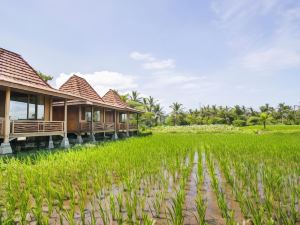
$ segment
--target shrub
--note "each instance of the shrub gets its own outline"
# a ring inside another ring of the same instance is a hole
[[[246,126],[246,121],[238,119],[236,120],[235,120],[232,122],[233,126],[239,127]]]
[[[255,116],[250,116],[252,117],[249,117],[247,121],[247,125],[258,125],[260,122],[260,118]]]

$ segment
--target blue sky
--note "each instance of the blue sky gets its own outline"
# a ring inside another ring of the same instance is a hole
[[[166,111],[171,103],[177,101],[183,103],[186,109],[206,104],[229,105],[241,104],[256,107],[261,104],[268,103],[275,105],[281,101],[291,105],[298,104],[300,100],[300,1],[283,0],[217,0],[205,1],[191,0],[183,1],[159,0],[143,1],[139,0],[81,1],[37,1],[1,0],[0,17],[0,46],[19,53],[36,69],[55,77],[51,83],[55,88],[62,84],[71,74],[76,73],[84,77],[103,95],[110,87],[124,93],[134,89],[145,95],[151,95],[160,100]]]

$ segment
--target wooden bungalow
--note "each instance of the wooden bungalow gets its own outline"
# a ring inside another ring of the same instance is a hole
[[[110,89],[103,97],[104,102],[105,102],[115,107],[118,107],[118,110],[108,112],[106,115],[107,118],[115,118],[116,123],[115,124],[115,131],[114,138],[118,138],[117,133],[126,133],[127,136],[129,136],[129,133],[138,131],[139,116],[142,112],[142,111],[129,107],[127,103],[123,101],[122,100],[119,94],[114,90]]]
[[[53,146],[52,136],[59,135],[63,137],[62,146],[67,148],[69,144],[67,137],[67,113],[63,113],[67,111],[67,100],[75,99],[78,97],[54,89],[37,74],[37,73],[19,54],[0,48],[0,144],[1,142],[0,151],[1,154],[12,153],[10,142],[15,139],[20,140],[26,140],[27,137],[48,136],[49,137],[49,147],[52,148]],[[52,104],[57,101],[63,102],[64,106],[64,111],[62,114],[63,119],[59,121],[53,120]]]
[[[100,97],[98,94],[85,79],[76,75],[73,75],[61,86],[59,90],[63,92],[70,93],[81,97],[81,100],[72,100],[68,101],[68,108],[67,117],[68,121],[67,126],[67,132],[77,135],[77,142],[82,144],[82,135],[87,134],[89,135],[92,141],[95,141],[95,134],[100,133],[104,134],[109,133],[113,134],[114,139],[118,137],[117,132],[121,130],[118,128],[118,124],[116,118],[119,112],[124,112],[124,107],[122,106],[111,104]],[[53,105],[53,118],[58,121],[63,120],[62,113],[63,109],[62,102],[58,102]],[[128,109],[128,111],[136,111],[133,109]],[[123,127],[124,131],[126,131],[127,127]],[[134,129],[137,130],[137,125]],[[130,129],[129,125],[127,129]]]

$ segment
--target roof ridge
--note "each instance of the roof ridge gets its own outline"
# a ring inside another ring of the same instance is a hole
[[[0,46],[0,51],[5,51],[18,56],[22,56],[20,54],[6,49],[1,47]]]

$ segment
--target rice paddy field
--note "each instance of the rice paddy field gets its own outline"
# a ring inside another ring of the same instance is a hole
[[[144,137],[135,137],[118,141],[78,147],[69,150],[36,154],[20,158],[1,158],[0,163],[0,184],[1,224],[104,224],[142,224],[146,225],[159,224],[179,225],[184,224],[250,224],[261,225],[282,224],[286,225],[300,224],[300,132],[269,132],[261,133],[236,130],[232,132],[219,130],[215,132],[190,132],[186,126],[186,131],[175,132],[174,127],[170,132],[164,128],[162,133],[157,130],[152,135]]]

